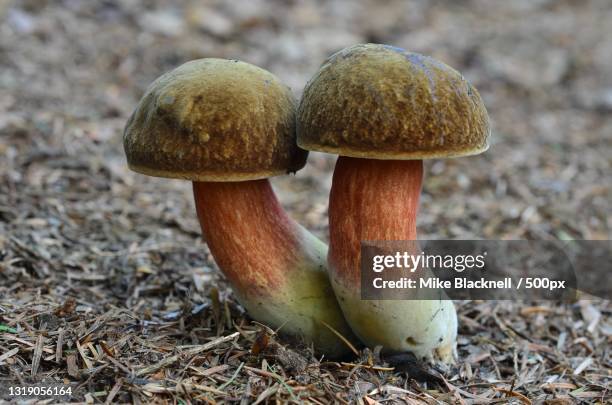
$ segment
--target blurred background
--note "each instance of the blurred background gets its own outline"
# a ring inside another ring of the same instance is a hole
[[[0,0],[0,298],[0,319],[14,326],[10,313],[39,300],[48,306],[59,305],[67,296],[78,296],[77,314],[97,314],[105,304],[125,307],[146,318],[182,308],[186,302],[208,302],[208,286],[219,277],[201,239],[188,182],[146,177],[128,171],[122,149],[122,128],[147,86],[159,75],[189,60],[208,57],[241,59],[270,70],[291,87],[296,97],[327,56],[344,47],[363,42],[386,43],[435,57],[459,70],[480,91],[493,123],[491,150],[476,157],[427,161],[419,225],[421,238],[554,239],[609,239],[611,235],[612,81],[612,3],[608,0],[435,0],[431,1],[367,0],[306,1],[302,0],[167,1],[155,0]],[[306,168],[294,176],[277,177],[273,183],[289,212],[323,239],[327,239],[327,200],[335,156],[313,153]],[[528,324],[510,305],[503,316],[526,335],[547,343],[549,333],[573,333],[579,319],[588,322],[593,312],[560,313],[556,320],[537,311]],[[462,309],[462,335],[471,339],[484,331],[464,319],[475,316],[473,307]],[[477,353],[487,346],[466,338],[459,345],[463,355]],[[579,364],[584,353],[578,353],[574,363]]]
[[[553,238],[608,239],[610,235],[610,173],[612,118],[612,5],[608,0],[574,1],[531,0],[499,1],[472,0],[452,1],[298,1],[159,1],[119,0],[89,1],[0,0],[0,145],[4,198],[11,198],[9,206],[16,207],[28,194],[44,192],[46,199],[56,194],[66,211],[71,211],[71,193],[80,196],[73,203],[114,204],[109,198],[125,198],[125,204],[116,204],[120,214],[144,202],[141,190],[157,189],[146,198],[164,212],[189,203],[189,184],[147,178],[127,172],[121,148],[122,126],[149,83],[162,73],[194,58],[215,57],[240,59],[268,69],[289,85],[298,98],[306,82],[327,56],[344,47],[361,42],[387,43],[432,56],[460,70],[480,91],[493,122],[492,148],[480,157],[428,162],[421,219],[423,237],[486,238]],[[329,176],[334,157],[313,154],[309,167],[298,174],[298,181],[288,178],[275,181],[287,206],[324,237]],[[176,189],[180,197],[161,193],[157,187]],[[184,215],[191,228],[197,229],[189,208]]]

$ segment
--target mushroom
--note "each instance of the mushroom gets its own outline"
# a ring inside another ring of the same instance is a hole
[[[478,93],[457,71],[434,59],[394,47],[376,44],[354,45],[340,51],[329,58],[306,86],[297,113],[298,146],[306,149],[338,154],[330,193],[329,214],[330,241],[328,259],[330,278],[344,315],[357,337],[370,346],[382,345],[388,351],[409,351],[420,357],[433,359],[435,353],[440,360],[449,363],[456,357],[457,316],[452,300],[397,300],[360,300],[360,242],[365,241],[416,240],[417,212],[423,174],[422,159],[458,157],[477,154],[487,150],[490,130],[487,112]]]
[[[238,299],[252,318],[289,335],[302,337],[320,352],[335,357],[346,353],[347,347],[327,325],[346,337],[352,336],[334,296],[326,271],[327,246],[290,218],[280,205],[269,182],[269,177],[297,171],[304,166],[308,152],[298,148],[295,142],[295,101],[289,88],[270,73],[253,65],[235,60],[201,59],[186,63],[163,75],[151,84],[127,123],[124,134],[124,147],[130,170],[151,176],[192,180],[197,213],[205,239],[216,262],[229,281]]]

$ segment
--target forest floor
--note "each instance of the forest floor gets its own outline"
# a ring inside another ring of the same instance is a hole
[[[211,57],[239,58],[270,70],[292,87],[296,96],[324,59],[338,49],[359,42],[388,43],[435,57],[460,70],[479,90],[491,116],[493,132],[491,150],[474,158],[428,161],[418,225],[422,239],[611,239],[612,75],[612,4],[608,1],[394,1],[176,1],[16,1],[0,0],[0,400],[10,400],[8,386],[59,385],[73,388],[72,399],[85,402],[242,402],[284,401],[326,403],[593,403],[610,401],[612,309],[607,299],[571,303],[502,301],[458,302],[460,359],[457,366],[423,374],[387,363],[367,350],[343,363],[325,360],[279,336],[264,338],[266,331],[246,317],[217,268],[200,236],[189,182],[147,177],[128,171],[122,149],[122,127],[148,84],[162,73],[192,58]],[[273,183],[286,209],[305,226],[327,241],[327,200],[335,157],[313,152],[306,168],[294,175],[274,179]]]

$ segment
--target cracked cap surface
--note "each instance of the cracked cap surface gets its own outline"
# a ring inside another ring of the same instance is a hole
[[[128,120],[124,133],[124,147],[129,167],[134,171],[153,176],[185,179],[195,181],[240,181],[264,178],[299,170],[306,162],[307,152],[297,147],[295,136],[295,101],[289,88],[268,71],[247,63],[234,60],[216,59],[202,59],[188,62],[163,75],[151,84]]]
[[[348,156],[377,159],[419,159],[453,157],[478,154],[488,149],[490,130],[488,115],[479,93],[454,69],[432,58],[387,45],[371,44],[360,44],[341,50],[328,59],[306,86],[298,110],[297,130],[299,146],[306,149]]]

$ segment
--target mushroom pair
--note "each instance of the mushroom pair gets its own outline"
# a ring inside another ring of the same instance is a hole
[[[295,119],[294,103],[289,90],[267,71],[242,62],[217,59],[190,61],[152,83],[127,124],[123,141],[131,170],[150,175],[192,180],[198,216],[204,236],[217,263],[230,282],[240,302],[254,319],[311,342],[318,351],[337,358],[348,350],[337,334],[353,341],[353,331],[364,343],[391,351],[410,351],[421,357],[432,358],[435,352],[442,361],[452,362],[455,354],[457,321],[454,306],[451,300],[429,301],[378,301],[360,300],[360,242],[366,240],[416,240],[416,216],[422,180],[422,159],[460,156],[480,153],[488,148],[489,126],[486,111],[477,92],[453,69],[430,58],[389,46],[371,44],[348,47],[328,59],[306,87]],[[266,177],[296,171],[305,165],[307,152],[297,147],[294,127],[298,133],[297,143],[301,148],[338,154],[329,203],[330,249],[287,216],[276,198]]]

